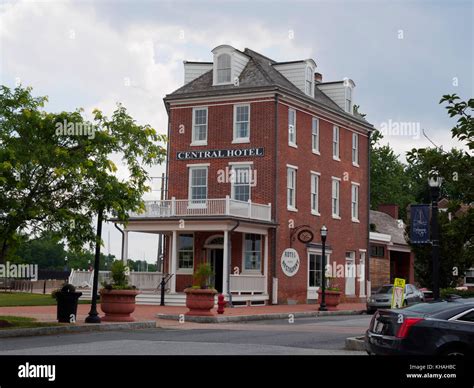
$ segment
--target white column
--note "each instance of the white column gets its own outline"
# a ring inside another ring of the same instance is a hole
[[[124,265],[127,265],[128,257],[128,233],[130,233],[126,230],[124,230],[123,240],[124,238],[123,247],[123,261]]]
[[[268,293],[268,244],[268,234],[267,234],[265,235],[264,236],[264,291],[267,295]]]
[[[231,286],[227,283],[228,281],[228,277],[229,255],[228,242],[229,237],[229,233],[226,229],[224,232],[223,257],[223,293],[225,296],[228,292],[228,286]]]
[[[177,257],[177,231],[173,231],[172,237],[172,241],[171,254],[170,273],[174,275],[170,278],[170,293],[176,293],[176,279]]]

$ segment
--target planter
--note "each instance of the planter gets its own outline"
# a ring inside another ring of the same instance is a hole
[[[335,291],[325,290],[325,298],[326,306],[328,310],[337,310],[337,307],[340,303],[340,297],[342,293],[339,291]],[[322,297],[321,293],[322,294],[321,290],[318,290],[318,300],[320,304],[321,302]]]
[[[131,315],[135,309],[135,298],[140,292],[136,290],[111,290],[103,289],[100,291],[101,299],[100,308],[106,315],[100,320],[107,322],[132,322],[136,320]]]
[[[186,293],[186,306],[190,310],[184,315],[195,316],[215,316],[211,311],[214,307],[215,301],[215,296],[217,293],[217,291],[213,289],[200,289],[188,288],[183,291]]]

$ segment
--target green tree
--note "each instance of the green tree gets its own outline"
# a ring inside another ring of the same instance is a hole
[[[43,110],[47,97],[32,97],[31,89],[19,87],[12,90],[2,85],[0,96],[0,181],[2,188],[0,195],[0,262],[3,262],[22,234],[28,233],[33,234],[48,230],[66,239],[72,249],[81,249],[86,244],[100,246],[101,240],[95,231],[91,221],[97,219],[99,224],[113,216],[123,221],[127,220],[129,211],[140,211],[144,206],[142,196],[149,188],[146,184],[148,178],[147,167],[161,163],[165,156],[165,148],[159,144],[166,140],[165,136],[159,135],[148,125],[138,125],[122,106],[118,105],[110,120],[98,110],[93,111],[93,122],[88,122],[82,115],[82,111],[54,113],[48,113]],[[117,168],[111,159],[111,155],[121,155],[127,179],[118,179]]]
[[[379,142],[384,136],[377,130],[371,134],[371,169],[370,174],[371,182],[370,186],[371,192],[370,204],[372,209],[376,210],[381,203],[391,203],[399,205],[401,218],[406,218],[406,208],[413,200],[410,189],[410,181],[409,177],[406,173],[406,166],[399,161],[398,157],[389,145],[380,145]]]

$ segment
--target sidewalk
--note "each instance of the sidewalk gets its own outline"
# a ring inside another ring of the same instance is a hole
[[[299,304],[295,305],[272,305],[264,306],[244,307],[226,308],[224,315],[219,315],[220,317],[233,316],[253,316],[258,315],[281,314],[309,313],[318,311],[319,305],[315,304]],[[184,314],[189,310],[185,307],[160,306],[152,305],[137,305],[133,315],[136,321],[147,321],[154,320],[161,323],[165,326],[170,325],[157,317],[158,314],[163,314],[169,317]],[[39,321],[51,322],[56,320],[56,306],[23,306],[19,307],[0,307],[0,315],[9,315],[30,317],[35,318]],[[348,303],[339,305],[337,311],[337,315],[345,312],[354,314],[356,311],[365,311],[365,304],[361,303]],[[79,304],[78,309],[77,323],[85,322],[84,321],[90,309],[90,305]],[[99,304],[98,306],[99,315],[103,315]],[[213,310],[217,316],[216,309]]]

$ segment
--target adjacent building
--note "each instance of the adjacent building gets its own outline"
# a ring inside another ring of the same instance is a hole
[[[212,49],[212,62],[184,62],[184,85],[164,98],[169,118],[166,199],[146,202],[146,213],[133,214],[125,230],[125,246],[129,232],[157,233],[165,235],[163,271],[174,275],[169,284],[169,295],[182,295],[184,289],[192,284],[192,275],[200,263],[209,263],[213,270],[213,285],[235,304],[296,303],[316,302],[322,274],[322,252],[320,229],[325,224],[328,229],[326,259],[332,270],[332,282],[340,288],[346,301],[364,300],[370,286],[367,282],[369,239],[369,135],[373,127],[354,110],[355,83],[349,79],[324,83],[313,59],[278,62],[250,49],[242,51],[228,45],[222,45]]]

